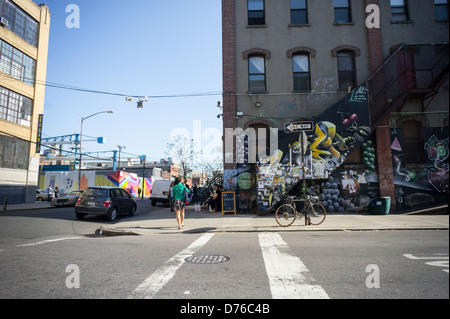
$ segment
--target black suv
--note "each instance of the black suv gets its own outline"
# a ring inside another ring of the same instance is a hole
[[[136,201],[134,199],[126,190],[118,187],[88,187],[83,194],[78,200],[75,206],[75,211],[77,219],[82,219],[89,214],[106,216],[108,220],[112,221],[115,220],[118,215],[123,214],[127,214],[131,216],[135,215],[137,207]]]

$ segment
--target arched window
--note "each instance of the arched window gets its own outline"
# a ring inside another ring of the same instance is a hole
[[[266,92],[266,75],[265,56],[261,55],[252,55],[248,57],[249,71],[249,93],[262,93]]]
[[[338,51],[337,54],[338,73],[339,85],[339,89],[343,89],[354,88],[357,86],[356,67],[355,56],[355,51]]]
[[[301,53],[293,55],[293,71],[294,87],[294,91],[298,91],[311,90],[310,62],[310,58],[309,54]]]

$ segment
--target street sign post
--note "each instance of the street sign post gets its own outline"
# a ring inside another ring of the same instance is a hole
[[[301,139],[301,145],[302,167],[302,189],[303,197],[306,198],[306,177],[305,164],[305,160],[304,156],[305,156],[303,132],[308,131],[313,131],[314,129],[314,123],[311,121],[306,121],[302,122],[296,122],[286,123],[284,124],[286,133],[296,133],[300,132],[301,136],[300,141]],[[305,225],[307,225],[307,220],[305,217]]]
[[[311,121],[307,121],[303,122],[296,122],[286,123],[284,124],[286,133],[294,133],[304,131],[313,131],[314,123]]]

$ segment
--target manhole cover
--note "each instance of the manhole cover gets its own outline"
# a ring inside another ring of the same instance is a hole
[[[195,256],[192,256],[185,259],[185,261],[190,263],[197,264],[214,264],[223,263],[229,261],[230,259],[229,257],[221,255],[199,255]]]

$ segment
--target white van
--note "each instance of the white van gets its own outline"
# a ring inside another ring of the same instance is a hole
[[[159,202],[169,204],[169,192],[170,184],[174,181],[168,180],[155,180],[152,186],[150,195],[151,205],[154,206]]]

